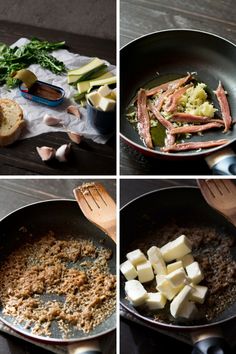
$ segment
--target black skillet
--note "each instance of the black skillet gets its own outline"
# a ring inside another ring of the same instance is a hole
[[[191,151],[171,153],[163,153],[158,146],[153,150],[146,148],[140,139],[139,135],[128,121],[125,115],[125,111],[136,94],[139,88],[150,88],[167,81],[185,76],[187,72],[197,72],[197,79],[207,84],[211,98],[217,107],[219,107],[212,91],[217,88],[220,79],[227,93],[230,106],[232,117],[236,118],[236,46],[232,43],[218,36],[200,31],[192,30],[168,30],[149,34],[139,38],[131,42],[122,48],[120,52],[120,112],[121,116],[120,125],[121,136],[130,146],[144,154],[150,156],[168,159],[183,159],[205,157],[210,156],[207,161],[214,174],[236,174],[236,157],[231,149],[228,150],[222,147],[216,147],[200,151]],[[196,135],[191,138],[191,141],[199,141],[216,140],[224,138],[229,140],[228,146],[236,139],[236,127],[234,125],[231,131],[224,135],[220,131],[212,130],[207,132],[201,137]]]
[[[54,231],[56,236],[60,239],[70,236],[74,238],[82,238],[92,240],[98,246],[102,244],[106,247],[112,250],[113,254],[112,258],[109,262],[109,266],[112,273],[116,275],[116,247],[115,242],[92,224],[85,218],[76,201],[72,200],[51,200],[28,205],[17,210],[4,217],[0,222],[0,247],[1,261],[8,254],[26,242],[31,232],[33,238],[39,237],[44,235],[50,230]],[[76,353],[76,347],[80,347],[82,341],[87,343],[87,347],[96,346],[94,339],[115,329],[116,325],[116,316],[115,312],[108,318],[88,334],[82,332],[71,326],[68,338],[64,339],[56,324],[52,324],[52,337],[46,337],[32,334],[30,330],[19,324],[14,324],[14,318],[4,315],[2,311],[2,307],[0,307],[0,320],[17,332],[34,340],[43,341],[49,344],[68,344],[68,353]],[[85,349],[79,353],[88,354],[101,353],[98,347],[95,351]],[[23,225],[28,231],[25,235],[21,228]],[[50,296],[45,296],[45,300],[50,299]]]
[[[214,228],[219,228],[225,234],[233,234],[236,238],[236,229],[225,218],[214,210],[210,208],[203,198],[199,189],[192,187],[175,187],[154,191],[143,195],[132,201],[123,207],[120,212],[120,261],[123,262],[126,258],[127,252],[133,250],[138,243],[147,241],[146,235],[151,235],[152,245],[157,245],[161,241],[155,238],[155,230],[159,230],[160,227],[169,223],[171,219],[177,220],[179,226],[186,227],[186,225],[198,227],[202,225],[212,226]],[[195,324],[188,325],[188,323],[171,323],[156,321],[131,305],[126,298],[124,290],[125,278],[121,276],[120,294],[121,304],[130,314],[165,330],[168,331],[190,332],[193,339],[194,345],[193,353],[204,354],[210,353],[214,354],[221,353],[230,353],[226,343],[222,337],[220,338],[218,332],[220,325],[236,317],[236,302],[213,320],[209,322],[203,320]]]

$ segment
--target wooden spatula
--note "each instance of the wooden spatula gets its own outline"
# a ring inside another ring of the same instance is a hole
[[[81,186],[74,189],[73,191],[76,199],[81,209],[85,216],[89,221],[93,223],[111,237],[116,242],[116,206],[114,201],[103,186],[99,183],[86,183]]]
[[[210,179],[208,180],[199,180],[197,181],[203,195],[208,204],[215,209],[221,213],[236,227],[236,186],[231,180],[227,179]]]

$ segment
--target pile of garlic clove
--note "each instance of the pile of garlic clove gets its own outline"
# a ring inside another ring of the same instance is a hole
[[[69,154],[71,150],[71,144],[69,143],[70,144],[65,144],[61,145],[58,149],[55,149],[51,147],[44,146],[40,147],[36,147],[36,149],[38,153],[42,160],[42,161],[46,162],[51,160],[54,158],[61,162],[66,162],[68,159]]]
[[[148,259],[139,248],[127,254],[127,261],[121,264],[120,269],[127,280],[125,284],[125,291],[128,299],[133,306],[145,305],[150,310],[156,310],[163,309],[170,300],[170,313],[174,318],[195,319],[198,315],[198,311],[196,303],[203,304],[208,290],[208,287],[198,284],[204,279],[199,263],[195,261],[191,253],[192,249],[190,240],[185,235],[181,235],[176,239],[159,248],[153,245],[147,252]],[[154,280],[156,274],[156,286],[157,292],[147,292],[143,284]]]

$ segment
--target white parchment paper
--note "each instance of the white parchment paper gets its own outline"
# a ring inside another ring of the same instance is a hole
[[[67,129],[78,133],[89,139],[92,139],[94,142],[104,144],[111,136],[101,136],[88,122],[86,108],[79,107],[81,114],[81,120],[65,111],[67,107],[72,104],[76,104],[73,100],[73,96],[77,90],[67,84],[67,74],[59,75],[54,74],[48,70],[44,69],[39,64],[32,64],[28,69],[35,73],[35,74],[39,80],[61,87],[65,90],[65,98],[63,103],[56,107],[51,107],[23,98],[20,93],[18,87],[10,90],[5,85],[0,88],[0,98],[6,98],[13,99],[20,105],[23,110],[26,123],[26,127],[21,136],[21,139],[29,138],[44,133],[59,131],[65,131],[64,125]],[[62,49],[52,52],[52,55],[64,62],[64,63],[68,69],[74,69],[90,62],[92,58],[87,57],[69,52],[70,51]],[[51,127],[43,123],[42,120],[45,114],[53,115],[61,119],[62,123],[61,125]],[[11,46],[21,46],[27,43],[29,40],[25,38],[21,38]],[[108,66],[108,70],[113,72],[115,75],[115,67],[105,61]]]

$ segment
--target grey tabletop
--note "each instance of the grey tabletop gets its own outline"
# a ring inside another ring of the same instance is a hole
[[[91,180],[71,179],[1,179],[0,190],[0,198],[1,202],[0,213],[0,220],[9,213],[22,206],[39,201],[64,198],[73,199],[73,188]],[[46,354],[52,352],[43,349],[25,341],[6,334],[0,333],[0,354],[21,354],[25,353],[30,354]],[[104,353],[109,354],[115,354],[116,350],[116,336],[113,332],[103,337],[101,346],[102,345]],[[115,200],[116,197],[116,181],[111,179],[107,180],[99,180]]]
[[[120,43],[121,47],[125,45],[134,39],[146,34],[157,31],[168,29],[175,29],[179,28],[194,29],[210,32],[221,36],[236,43],[236,9],[234,0],[220,0],[216,1],[210,0],[202,0],[196,1],[190,0],[120,0]],[[179,175],[209,175],[212,174],[204,159],[201,158],[196,161],[169,161],[145,157],[121,141],[120,156],[121,154],[120,169],[122,175]],[[233,144],[233,148],[236,149],[236,144]]]

